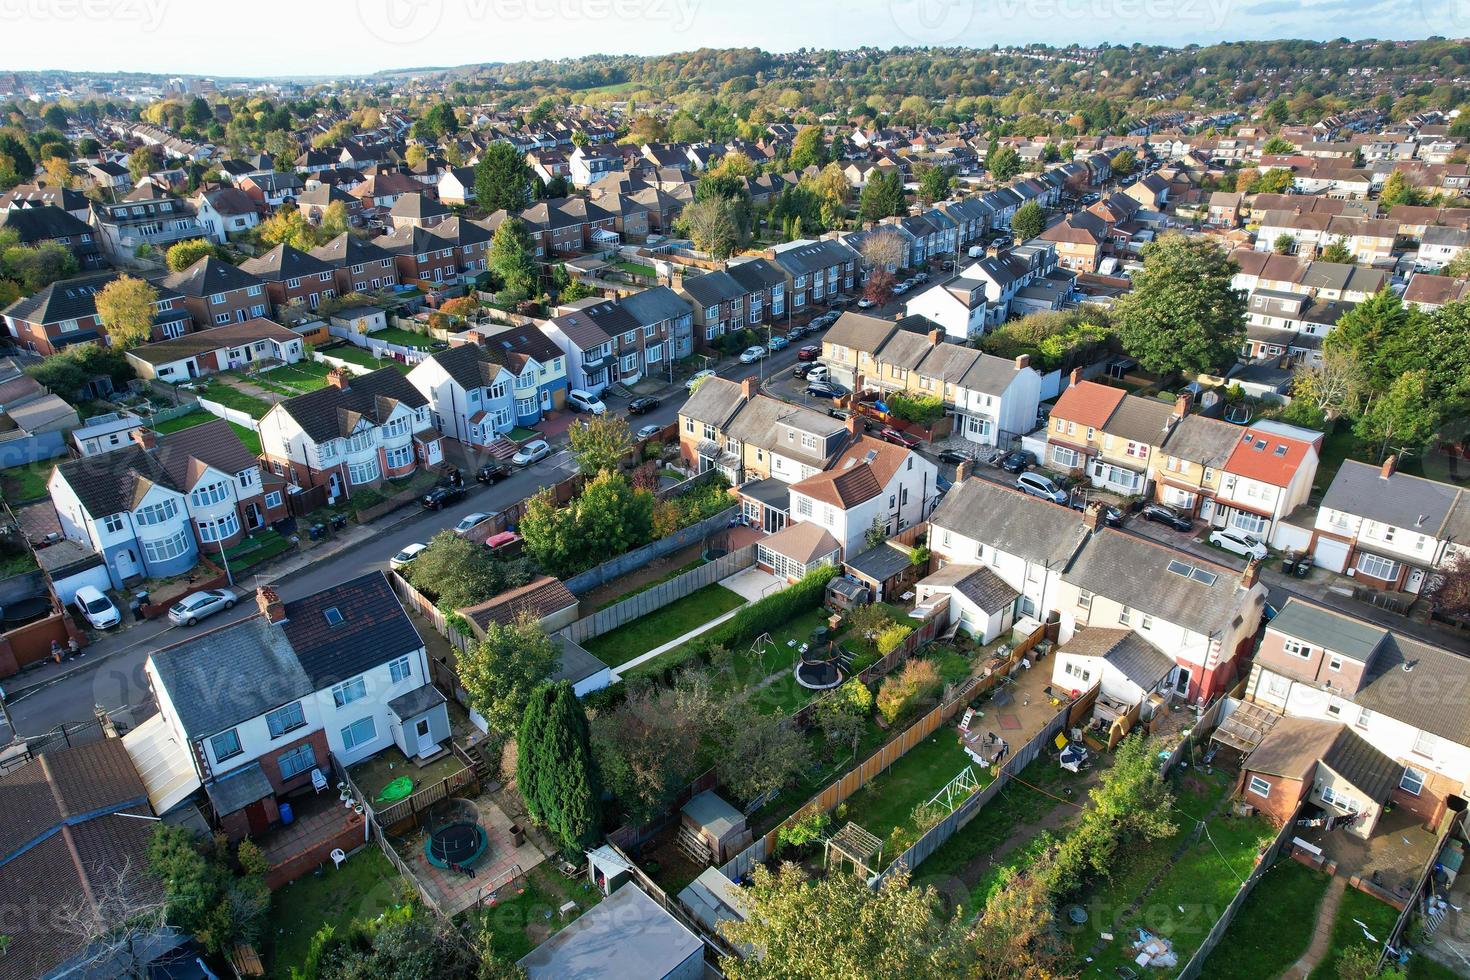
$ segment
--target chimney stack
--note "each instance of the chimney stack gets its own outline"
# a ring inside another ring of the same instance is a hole
[[[1024,353],[1019,355],[1015,358],[1016,369],[1019,370],[1027,368],[1029,366],[1030,356],[1029,354]]]
[[[1102,501],[1092,501],[1085,506],[1083,517],[1083,526],[1089,533],[1097,531],[1101,525],[1104,506]]]
[[[1390,454],[1384,461],[1381,468],[1380,475],[1382,479],[1387,480],[1393,475],[1396,470],[1397,457],[1396,454]]]
[[[845,425],[849,435],[855,438],[859,435],[860,424],[858,415],[854,413],[849,415],[845,420]]]
[[[350,382],[350,377],[347,371],[341,368],[334,368],[326,374],[327,384],[338,389],[348,389]]]
[[[1192,395],[1188,392],[1182,392],[1176,399],[1174,412],[1173,414],[1176,419],[1181,419],[1188,415],[1192,402]]]
[[[973,468],[973,461],[966,459],[956,465],[956,473],[954,482],[958,483],[962,482],[969,477]]]
[[[152,429],[145,427],[130,430],[129,435],[133,442],[134,442],[146,450],[150,450],[156,447],[157,443],[155,432]]]
[[[741,381],[742,397],[745,401],[750,401],[756,395],[758,380],[754,377],[747,377]]]
[[[1069,375],[1069,385],[1076,385],[1080,383],[1082,379],[1082,369],[1078,367],[1072,370]]]
[[[261,613],[271,625],[278,625],[287,621],[284,605],[275,589],[270,586],[263,586],[257,592],[257,604]]]
[[[943,340],[945,335],[943,330],[935,329],[928,332],[928,337],[931,347],[937,347]]]
[[[1252,558],[1242,571],[1240,580],[1242,589],[1249,589],[1254,587],[1258,583],[1259,579],[1261,560]]]

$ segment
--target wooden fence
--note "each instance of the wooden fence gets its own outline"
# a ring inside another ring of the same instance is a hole
[[[575,621],[564,628],[563,633],[575,643],[582,643],[659,609],[755,564],[756,545],[749,545],[685,572],[669,580]]]
[[[705,541],[709,536],[725,531],[739,517],[739,505],[733,505],[701,521],[659,538],[566,579],[565,584],[568,590],[577,595],[584,593],[679,550]]]
[[[390,569],[388,576],[396,594],[403,603],[431,622],[436,631],[446,638],[458,653],[467,653],[476,643],[452,625],[436,605],[416,589],[401,575],[396,571]]]

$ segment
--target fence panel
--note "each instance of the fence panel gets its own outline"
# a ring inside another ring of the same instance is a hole
[[[575,595],[581,595],[652,561],[699,542],[709,535],[725,529],[740,514],[740,507],[736,505],[698,523],[612,559],[566,580],[566,587]]]
[[[755,562],[756,547],[749,545],[684,573],[670,580],[569,624],[562,632],[574,642],[582,643],[665,606],[694,592],[752,566]]]
[[[258,420],[246,413],[207,399],[199,398],[197,403],[199,407],[223,419],[243,426],[254,431],[258,429]]]
[[[1173,750],[1161,767],[1161,774],[1166,777],[1188,753],[1192,745],[1198,743],[1210,732],[1218,726],[1226,698],[1222,695],[1209,705],[1192,728],[1188,737],[1184,738]]]

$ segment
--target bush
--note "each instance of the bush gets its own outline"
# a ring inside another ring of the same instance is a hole
[[[901,394],[892,394],[886,400],[890,413],[899,419],[920,425],[928,426],[942,419],[945,414],[945,405],[942,399],[934,396],[926,396],[912,397]]]
[[[897,649],[913,631],[912,627],[905,624],[895,622],[883,628],[878,634],[875,641],[876,649],[880,655],[885,656]]]
[[[780,828],[777,835],[777,853],[787,848],[802,848],[820,839],[831,821],[829,816],[819,810],[812,810]]]
[[[942,684],[937,668],[927,660],[909,660],[898,673],[890,675],[883,681],[876,699],[876,706],[881,716],[891,725],[922,701],[938,691]]]

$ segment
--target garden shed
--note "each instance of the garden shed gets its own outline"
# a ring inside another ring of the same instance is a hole
[[[712,790],[707,790],[692,798],[681,810],[681,835],[694,834],[713,857],[714,863],[723,863],[750,843],[751,837],[744,815]]]

